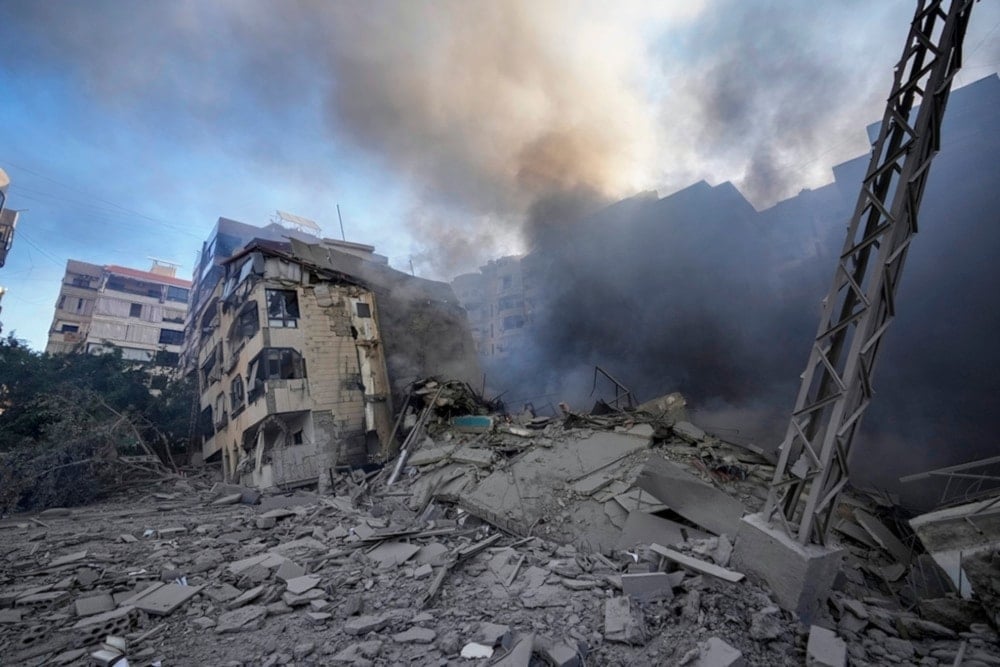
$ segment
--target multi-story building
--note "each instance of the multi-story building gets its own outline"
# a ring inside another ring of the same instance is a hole
[[[452,286],[467,313],[478,353],[485,358],[506,357],[520,349],[524,343],[526,334],[524,327],[530,322],[531,306],[526,298],[532,288],[525,283],[523,272],[524,257],[516,256],[507,256],[491,260],[476,273],[461,274],[452,281]]]
[[[89,352],[98,353],[118,347],[125,359],[155,363],[160,366],[175,367],[184,341],[184,324],[192,282],[175,277],[175,267],[158,262],[148,271],[112,265],[98,265],[68,259],[46,348],[47,353]]]
[[[417,278],[392,269],[372,246],[318,238],[274,225],[261,229],[222,219],[204,247],[195,280],[193,307],[189,317],[185,367],[198,376],[200,390],[202,461],[221,463],[225,478],[261,488],[283,487],[320,482],[333,466],[385,461],[396,452],[391,432],[393,407],[399,405],[409,382],[436,374],[471,382],[479,373],[465,315],[448,285]],[[240,236],[255,232],[272,237],[286,231],[284,241],[255,238],[226,258],[222,246],[232,247]]]

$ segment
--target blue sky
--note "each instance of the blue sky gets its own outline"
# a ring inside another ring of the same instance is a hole
[[[372,244],[401,269],[413,259],[419,273],[445,279],[494,255],[523,250],[519,226],[532,202],[550,191],[585,186],[613,199],[651,188],[665,194],[698,180],[734,181],[758,208],[828,180],[830,166],[865,151],[864,124],[877,119],[912,11],[911,1],[813,3],[706,0],[699,2],[402,2],[342,3],[172,0],[140,4],[106,0],[83,3],[7,0],[0,26],[0,91],[0,164],[12,178],[8,205],[25,211],[0,281],[8,290],[3,302],[3,329],[43,348],[66,259],[146,268],[149,256],[176,262],[188,278],[197,252],[219,215],[263,225],[278,208],[318,221],[328,236],[339,236],[336,207],[340,203],[349,239]],[[1000,66],[1000,3],[982,2],[974,9],[961,84],[986,76]]]

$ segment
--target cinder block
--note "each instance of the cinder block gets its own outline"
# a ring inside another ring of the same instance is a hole
[[[827,599],[836,576],[840,570],[844,554],[843,549],[833,549],[816,545],[801,545],[779,527],[769,525],[760,514],[751,514],[741,519],[731,566],[771,589],[780,607],[796,614],[802,623],[809,624]]]

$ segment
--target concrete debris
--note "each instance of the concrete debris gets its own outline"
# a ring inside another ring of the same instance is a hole
[[[741,652],[723,640],[717,637],[710,637],[680,661],[680,665],[687,665],[691,667],[745,667],[746,663]]]
[[[468,659],[488,658],[492,657],[494,651],[493,647],[474,642],[470,642],[463,647],[461,651],[461,657]]]
[[[780,557],[769,563],[775,583],[750,574],[765,564],[751,548],[741,549],[745,512],[759,512],[773,469],[767,457],[684,425],[682,396],[634,411],[610,409],[601,415],[566,412],[559,418],[491,414],[492,427],[468,434],[450,426],[452,416],[477,416],[476,407],[454,389],[428,418],[396,484],[386,486],[387,468],[333,473],[321,495],[305,490],[271,496],[194,477],[157,483],[144,496],[78,508],[72,516],[4,521],[0,578],[0,653],[5,664],[66,664],[90,659],[109,635],[127,638],[130,664],[201,664],[461,664],[463,654],[505,665],[546,664],[567,667],[595,664],[774,665],[833,664],[843,655],[853,664],[953,664],[961,650],[966,664],[993,664],[1000,651],[988,606],[990,571],[989,511],[979,506],[974,522],[987,530],[974,545],[963,513],[917,524],[912,558],[900,562],[880,527],[896,526],[887,507],[851,489],[832,541],[842,540],[835,580],[813,612],[814,623],[834,630],[807,635],[782,595],[782,581],[810,576],[810,571]],[[961,576],[967,595],[962,598],[941,558],[962,534]]]
[[[806,663],[807,667],[845,667],[847,663],[846,643],[832,631],[813,624],[810,629],[807,646],[807,658]]]

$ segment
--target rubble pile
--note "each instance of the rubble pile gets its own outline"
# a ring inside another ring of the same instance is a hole
[[[399,465],[341,475],[323,496],[301,490],[291,495],[266,495],[234,485],[166,480],[124,501],[0,520],[0,652],[6,664],[112,664],[124,655],[131,665],[302,665],[353,664],[612,665],[617,664],[758,665],[1000,664],[999,640],[983,611],[955,594],[927,554],[915,554],[888,519],[890,506],[858,493],[845,503],[839,532],[850,555],[826,611],[811,627],[779,608],[770,593],[732,567],[733,537],[742,513],[760,509],[774,466],[766,453],[717,439],[685,420],[683,398],[675,394],[632,410],[541,419],[528,412],[509,417],[478,409],[459,384],[425,384],[415,394],[422,407],[403,417],[406,442]]]

